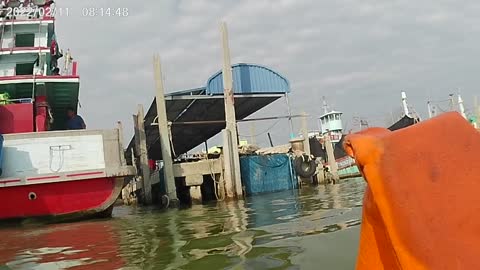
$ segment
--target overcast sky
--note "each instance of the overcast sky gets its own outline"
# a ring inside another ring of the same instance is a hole
[[[449,93],[461,92],[468,110],[472,108],[474,95],[478,94],[480,64],[480,2],[436,0],[425,1],[319,0],[187,0],[114,1],[98,0],[67,1],[57,0],[57,8],[69,8],[69,15],[59,15],[56,26],[59,43],[63,49],[70,48],[74,58],[78,61],[81,78],[80,113],[85,119],[89,128],[111,128],[120,119],[125,125],[126,136],[129,140],[132,133],[132,115],[136,110],[136,104],[144,104],[147,110],[154,95],[152,56],[156,51],[161,55],[167,92],[204,86],[210,76],[221,68],[221,57],[219,23],[226,20],[229,29],[232,63],[241,62],[256,63],[270,67],[288,78],[292,89],[291,102],[294,114],[304,110],[312,116],[322,114],[321,100],[324,95],[333,108],[344,112],[344,125],[351,130],[354,116],[366,117],[372,125],[385,125],[392,112],[398,114],[400,103],[400,92],[405,89],[410,103],[424,118],[427,114],[426,103],[429,99],[446,100]],[[128,16],[82,16],[83,8],[128,8]],[[275,144],[288,142],[287,121],[281,121],[271,129]],[[256,115],[285,115],[287,111],[284,100],[279,100]],[[276,122],[258,122],[255,133],[262,133]],[[240,134],[251,134],[250,126],[242,124]],[[313,116],[309,123],[311,129],[318,129]],[[262,143],[266,142],[266,133],[256,139]],[[448,103],[440,103],[441,108],[448,109]],[[299,123],[295,123],[295,129],[301,128]]]

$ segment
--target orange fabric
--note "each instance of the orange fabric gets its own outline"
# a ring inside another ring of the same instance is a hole
[[[456,112],[442,114],[442,115],[407,128],[392,132],[385,129],[375,128],[347,136],[344,145],[345,150],[355,159],[367,182],[362,218],[359,252],[356,269],[361,270],[384,269],[430,269],[435,270],[450,269],[480,269],[480,166],[476,163],[480,161],[480,134],[462,117]]]

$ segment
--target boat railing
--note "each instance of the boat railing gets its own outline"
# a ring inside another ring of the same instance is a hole
[[[354,159],[352,157],[348,156],[347,156],[336,160],[338,167],[338,169],[342,169],[350,167],[356,164]]]
[[[91,178],[125,176],[135,176],[135,169],[131,166],[127,166],[123,157],[123,146],[120,139],[121,134],[119,128],[109,130],[77,130],[11,134],[4,134],[2,173],[0,180],[0,187],[63,181],[71,181]],[[36,153],[31,155],[26,153]]]
[[[34,99],[32,98],[26,98],[8,99],[9,98],[5,99],[0,93],[0,107],[1,105],[18,104],[33,103],[34,101]]]

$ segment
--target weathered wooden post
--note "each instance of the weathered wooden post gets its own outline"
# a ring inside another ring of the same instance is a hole
[[[307,119],[308,121],[308,116],[304,111],[302,114],[302,135],[304,139],[303,145],[305,154],[306,154],[309,156],[311,155],[310,148],[309,138],[308,133],[308,124]]]
[[[132,148],[132,160],[133,164],[135,167],[137,172],[137,176],[136,176],[138,184],[142,189],[142,192],[145,192],[143,178],[141,170],[142,167],[140,163],[140,158],[139,158],[141,154],[140,148],[140,139],[138,122],[138,115],[133,114],[134,134],[134,145],[135,143],[134,152]],[[145,201],[145,196],[141,196],[140,201],[143,202]]]
[[[144,197],[144,203],[148,205],[152,203],[152,197],[150,175],[150,169],[148,165],[148,155],[144,122],[144,110],[143,105],[139,104],[138,106],[137,119],[137,131],[136,136],[138,135],[139,148],[138,152],[142,177],[142,185]]]
[[[154,55],[154,74],[156,86],[156,102],[158,125],[161,147],[163,163],[164,178],[167,194],[170,201],[170,205],[175,206],[178,201],[176,190],[175,180],[174,175],[173,168],[173,164],[170,141],[170,137],[167,117],[164,93],[165,93],[164,88],[162,76],[161,64],[160,59],[158,55]]]
[[[333,176],[335,180],[338,180],[339,179],[338,174],[338,165],[335,158],[334,154],[334,150],[332,142],[331,143],[330,133],[326,133],[324,137],[324,141],[326,149],[329,167],[330,167],[330,172]]]
[[[226,23],[224,21],[221,25],[221,29],[223,50],[223,66],[222,73],[224,89],[225,113],[226,125],[226,129],[224,133],[224,157],[225,177],[227,193],[227,197],[232,197],[232,190],[228,190],[233,188],[236,196],[239,198],[243,197],[243,190],[241,181],[240,166],[238,148],[238,138],[236,124],[234,101],[233,77],[230,56],[230,51],[228,41],[228,35]]]
[[[119,135],[120,153],[120,159],[122,164],[126,164],[125,153],[124,145],[123,130],[123,125],[121,121],[117,121],[117,127]]]

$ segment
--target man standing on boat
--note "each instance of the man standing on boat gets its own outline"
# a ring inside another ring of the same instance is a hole
[[[86,126],[84,121],[82,117],[76,114],[75,110],[71,107],[67,108],[67,113],[68,119],[66,125],[67,123],[67,129],[69,130],[73,130],[86,129]]]

